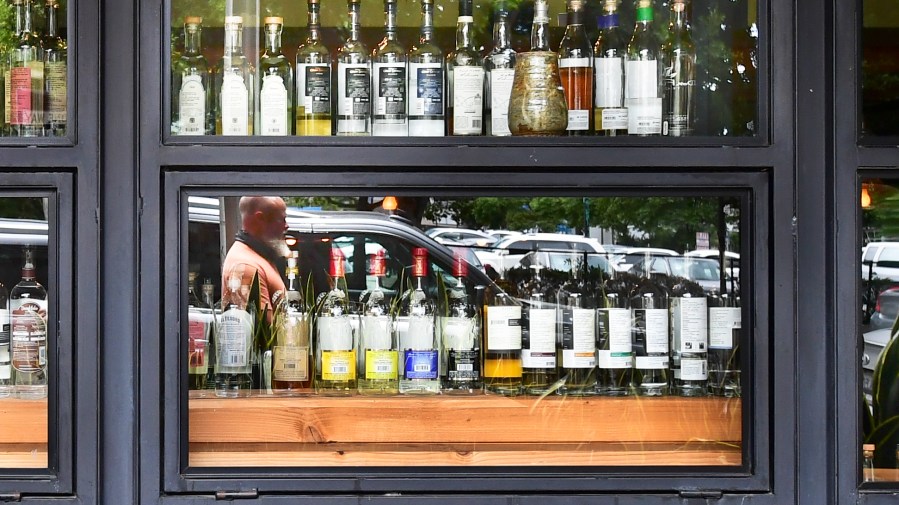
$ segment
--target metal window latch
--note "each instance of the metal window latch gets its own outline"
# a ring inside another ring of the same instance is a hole
[[[12,493],[0,493],[0,502],[21,502],[21,493],[17,492]]]
[[[252,490],[232,491],[216,491],[215,496],[217,500],[227,500],[250,499],[254,499],[258,498],[258,489],[250,489]]]
[[[694,499],[717,500],[721,499],[724,493],[720,490],[684,490],[679,492],[679,496],[684,499]]]

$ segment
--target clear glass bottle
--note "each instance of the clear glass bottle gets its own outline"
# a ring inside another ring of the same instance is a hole
[[[331,59],[330,50],[321,42],[320,27],[320,0],[307,0],[308,20],[308,35],[304,43],[298,47],[296,55],[296,135],[305,136],[328,136],[332,135],[331,100]]]
[[[173,135],[205,135],[212,134],[211,93],[210,76],[207,62],[201,51],[202,17],[188,16],[184,20],[184,50],[173,64],[172,78],[171,107],[172,118],[171,131]]]
[[[603,0],[603,13],[599,20],[600,31],[594,50],[595,89],[594,110],[594,129],[597,135],[614,136],[627,134],[628,114],[624,103],[625,63],[628,40],[626,34],[619,24],[618,4],[621,0]]]
[[[540,267],[535,265],[534,276],[528,287],[528,302],[524,310],[524,321],[522,325],[522,384],[525,394],[540,395],[550,390],[558,379],[556,346],[557,336],[557,310],[547,295],[547,287],[543,282],[539,273]]]
[[[484,103],[485,131],[488,136],[511,136],[508,121],[509,103],[511,95],[516,57],[516,52],[511,46],[511,31],[508,8],[505,0],[500,0],[494,4],[493,47],[489,54],[484,58],[485,80],[485,98]]]
[[[672,394],[680,396],[706,396],[708,381],[708,303],[700,285],[683,279],[672,287],[669,300],[670,314],[670,336],[672,383]]]
[[[346,136],[368,136],[371,132],[371,62],[368,50],[360,39],[361,29],[360,11],[361,7],[361,0],[348,0],[350,28],[349,36],[338,51],[338,80],[337,135]]]
[[[731,397],[741,397],[740,376],[740,360],[739,355],[741,331],[741,310],[738,296],[733,293],[720,294],[716,291],[710,294],[708,298],[708,316],[709,344],[708,355],[709,393],[716,396]]]
[[[671,11],[667,37],[662,47],[663,89],[663,134],[673,136],[687,136],[693,134],[696,117],[696,104],[694,100],[696,85],[696,49],[693,41],[688,12],[689,0],[671,0],[670,5]]]
[[[403,394],[436,394],[440,392],[439,368],[439,341],[437,337],[435,316],[436,308],[434,301],[425,285],[428,269],[427,248],[413,248],[413,262],[411,271],[412,285],[403,295],[398,324],[399,342],[398,346],[402,353],[402,368],[399,386],[399,392]]]
[[[625,70],[626,85],[625,90],[625,103],[628,110],[628,134],[641,136],[660,135],[662,131],[662,101],[660,83],[661,67],[660,56],[661,46],[653,25],[653,11],[652,0],[638,0],[635,28],[628,46]]]
[[[381,280],[386,274],[386,251],[380,250],[374,255],[370,256],[369,272],[374,284],[361,295],[360,299],[363,309],[360,325],[359,378],[359,393],[373,395],[389,395],[398,393],[398,355],[394,317],[391,312],[388,299],[381,287]]]
[[[455,284],[447,288],[446,293],[447,306],[444,315],[440,317],[438,327],[441,337],[441,380],[443,393],[451,394],[469,394],[482,392],[483,388],[481,373],[481,348],[480,341],[481,323],[477,307],[470,302],[465,282],[468,276],[469,264],[459,252],[454,254],[453,273]]]
[[[50,136],[62,136],[66,135],[67,111],[67,40],[58,34],[58,15],[59,5],[58,0],[46,0],[45,9],[45,15],[46,31],[42,40],[44,71],[44,99],[45,113],[44,117],[46,134]]]
[[[14,391],[12,373],[12,369],[10,349],[10,323],[9,300],[8,293],[4,285],[0,284],[0,398],[10,397]]]
[[[298,265],[298,252],[293,250],[287,260],[287,302],[285,307],[281,326],[277,330],[276,341],[272,349],[272,389],[274,394],[285,395],[294,395],[310,393],[312,388],[313,365],[312,367],[311,316],[309,309],[306,305],[301,286],[298,281],[299,270]]]
[[[188,272],[188,291],[187,295],[188,315],[188,386],[190,390],[205,390],[207,386],[208,371],[209,339],[213,322],[211,308],[197,295],[196,286],[197,272]]]
[[[314,347],[316,357],[315,370],[315,391],[320,394],[336,396],[354,394],[357,389],[357,362],[356,355],[357,349],[353,318],[345,276],[345,256],[338,247],[333,247],[330,253],[329,270],[331,281],[331,287],[329,291],[320,295],[315,323],[316,329],[316,341]]]
[[[483,373],[485,391],[510,396],[520,395],[522,391],[522,305],[509,294],[493,285],[486,288],[484,304],[484,360]]]
[[[633,379],[634,361],[631,321],[631,313],[628,302],[628,294],[622,284],[611,278],[603,284],[597,315],[598,323],[598,334],[597,357],[598,371],[597,390],[599,394],[609,396],[624,396],[630,394]]]
[[[875,446],[874,444],[863,444],[862,474],[863,478],[863,482],[872,482],[876,481],[874,460]]]
[[[246,265],[238,265],[232,271],[232,275],[224,281],[228,284],[227,294],[223,296],[216,309],[218,313],[215,325],[215,342],[216,354],[214,367],[215,373],[215,393],[217,397],[232,398],[250,395],[253,387],[252,374],[253,360],[253,335],[255,315],[246,309],[250,287],[241,283],[243,271],[252,266]]]
[[[456,49],[447,56],[448,95],[447,110],[447,134],[461,136],[471,135],[481,135],[483,128],[483,106],[484,72],[480,55],[475,48],[473,38],[473,21],[472,0],[460,0],[456,34]]]
[[[434,0],[421,0],[421,31],[419,43],[410,50],[408,58],[409,64],[408,84],[409,100],[408,120],[409,126],[409,136],[443,136],[445,127],[444,97],[445,93],[443,53],[434,40]]]
[[[12,0],[15,22],[12,35],[13,47],[5,47],[0,56],[0,64],[2,64],[4,91],[3,123],[0,132],[0,136],[9,136],[14,134],[11,125],[11,90],[12,86],[11,81],[11,65],[15,43],[21,34],[24,22],[24,0]]]
[[[257,124],[255,130],[258,135],[267,136],[286,136],[292,134],[294,121],[293,112],[293,72],[289,60],[283,55],[281,42],[284,18],[273,16],[264,18],[265,50],[260,57],[259,64],[259,93],[257,98],[258,108],[256,112]]]
[[[39,137],[44,135],[44,68],[40,36],[33,22],[32,0],[24,0],[22,30],[11,53],[10,66],[10,102],[11,112],[10,119],[13,135],[21,137]]]
[[[559,71],[566,98],[568,110],[568,126],[566,131],[569,136],[588,135],[592,130],[593,88],[593,48],[587,36],[584,24],[584,0],[568,0],[568,23],[559,48]]]
[[[207,352],[206,356],[207,364],[207,369],[206,390],[215,390],[215,382],[216,376],[215,372],[216,356],[216,336],[218,316],[221,314],[215,302],[214,290],[215,288],[211,279],[206,278],[202,285],[202,300],[205,305],[210,308],[211,319],[212,323],[209,330],[209,341],[207,344]]]
[[[408,136],[407,105],[408,105],[406,52],[397,39],[397,0],[385,0],[385,36],[372,52],[373,75],[372,80],[373,107],[372,114],[372,136]]]
[[[11,290],[9,296],[11,351],[15,390],[18,397],[28,399],[42,398],[47,396],[48,378],[47,369],[48,365],[47,346],[48,297],[46,290],[36,279],[32,248],[27,245],[24,251],[25,259],[21,274],[21,279]]]
[[[535,0],[534,5],[534,15],[531,30],[531,38],[530,51],[551,51],[550,47],[549,26],[548,4],[546,0]]]
[[[597,378],[596,357],[596,312],[594,304],[579,281],[573,277],[558,292],[559,317],[558,332],[558,354],[559,378],[564,381],[558,391],[563,394],[581,396],[595,394]]]
[[[630,303],[632,320],[633,342],[635,351],[634,390],[636,394],[644,396],[666,396],[669,390],[669,331],[667,294],[648,278],[644,278],[640,282]]]
[[[243,53],[242,39],[243,19],[239,16],[226,16],[224,25],[225,33],[224,56],[216,71],[216,135],[252,135],[254,126],[254,85],[255,71]]]

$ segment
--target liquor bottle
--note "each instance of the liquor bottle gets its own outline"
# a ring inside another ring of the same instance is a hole
[[[48,136],[62,136],[66,135],[67,109],[67,40],[58,34],[58,0],[46,0],[45,12],[46,31],[42,41],[45,78],[44,82],[45,130]]]
[[[625,73],[626,82],[625,95],[625,103],[628,110],[628,134],[641,136],[658,135],[662,134],[662,101],[659,84],[661,65],[659,60],[660,44],[654,30],[652,0],[638,0],[635,28],[628,46]]]
[[[596,310],[592,307],[593,303],[586,294],[580,282],[574,277],[561,287],[558,293],[559,314],[558,335],[559,377],[565,382],[558,391],[563,394],[583,396],[595,394],[595,390],[597,378],[596,361]]]
[[[551,388],[558,378],[556,369],[557,363],[556,347],[557,325],[557,312],[552,303],[548,302],[546,287],[543,283],[539,273],[540,267],[536,266],[534,277],[528,288],[529,293],[528,302],[524,311],[524,322],[522,326],[522,383],[525,394],[534,395],[540,395],[546,393]]]
[[[359,359],[359,394],[398,394],[398,357],[394,319],[391,313],[385,292],[381,288],[380,281],[386,274],[386,252],[380,249],[376,254],[371,256],[369,272],[373,280],[373,286],[359,297],[363,310],[360,327],[361,333]]]
[[[216,135],[252,135],[254,126],[254,70],[244,55],[242,43],[243,19],[239,16],[226,16],[224,25],[225,33],[224,56],[216,71]]]
[[[172,81],[172,119],[171,132],[175,135],[205,135],[212,134],[211,94],[210,79],[207,62],[201,51],[202,17],[189,16],[184,19],[184,50],[173,64]]]
[[[209,338],[213,321],[211,309],[206,303],[201,300],[195,289],[197,272],[188,272],[188,291],[187,295],[188,315],[188,387],[192,390],[206,390],[208,373]]]
[[[624,83],[625,79],[624,62],[627,51],[627,38],[619,23],[618,4],[621,0],[603,0],[603,14],[599,20],[600,32],[594,50],[595,91],[594,128],[597,135],[614,136],[626,134],[628,125],[628,114],[624,102]]]
[[[473,32],[472,0],[460,0],[456,34],[456,49],[447,56],[447,88],[449,93],[447,107],[447,134],[452,135],[481,135],[483,127],[483,104],[484,70],[479,53],[474,47]]]
[[[875,466],[874,462],[875,444],[863,444],[862,466],[863,480],[865,482],[872,482],[876,480],[875,475]]]
[[[259,66],[259,88],[256,132],[260,135],[267,136],[286,136],[292,134],[294,120],[293,115],[293,71],[289,61],[283,54],[281,44],[281,38],[283,27],[283,17],[264,17],[265,50],[260,57]]]
[[[44,103],[44,69],[40,37],[33,24],[32,0],[24,0],[23,13],[24,13],[22,30],[11,53],[10,68],[10,119],[13,135],[21,137],[38,137],[44,135]]]
[[[550,51],[549,26],[550,19],[548,13],[548,5],[547,0],[535,0],[534,5],[534,14],[531,31],[530,47],[530,51]]]
[[[409,100],[408,120],[409,124],[409,136],[443,136],[445,125],[444,98],[445,93],[443,53],[434,40],[434,31],[433,18],[434,0],[421,0],[422,23],[419,43],[410,50],[408,58],[409,64],[408,84]]]
[[[337,135],[348,136],[369,136],[371,131],[371,64],[368,50],[360,39],[361,22],[360,18],[361,0],[348,0],[350,27],[350,34],[338,52],[338,94],[337,117]]]
[[[672,0],[670,4],[671,11],[667,37],[662,48],[662,60],[664,97],[663,134],[674,136],[687,136],[693,134],[696,115],[696,105],[694,101],[696,52],[687,11],[688,0]]]
[[[215,372],[216,354],[216,340],[217,322],[220,312],[215,302],[214,289],[211,279],[206,278],[203,283],[201,288],[202,292],[202,301],[210,310],[212,324],[209,329],[209,341],[207,344],[207,352],[206,356],[207,366],[206,390],[215,390],[215,382],[216,376]]]
[[[215,340],[216,354],[214,367],[215,373],[215,396],[230,398],[250,395],[253,385],[252,381],[253,349],[253,335],[255,316],[247,310],[247,297],[250,286],[241,284],[242,270],[238,267],[233,270],[234,274],[226,280],[228,289],[218,304],[215,326]]]
[[[439,329],[441,336],[441,383],[443,392],[450,394],[468,394],[481,392],[483,388],[481,373],[480,317],[476,305],[470,302],[465,283],[468,273],[469,264],[459,252],[454,254],[453,273],[455,284],[447,289],[446,297],[448,301],[445,314],[439,318]]]
[[[48,383],[47,368],[48,363],[47,344],[48,299],[46,290],[36,279],[32,248],[26,247],[24,251],[25,259],[21,274],[21,280],[10,290],[10,315],[11,357],[16,393],[18,397],[30,399],[42,398],[46,396]]]
[[[0,398],[10,397],[14,390],[13,386],[12,371],[10,348],[10,323],[9,300],[8,293],[4,285],[0,284]]]
[[[668,394],[669,358],[669,332],[667,295],[651,279],[647,278],[641,280],[631,301],[631,310],[633,341],[635,351],[634,390],[636,394],[646,396],[663,396]]]
[[[397,40],[397,0],[385,0],[385,36],[372,52],[373,71],[372,82],[373,103],[372,120],[372,136],[408,136],[407,105],[407,84],[406,52]]]
[[[1,136],[9,136],[14,135],[11,124],[11,90],[12,86],[11,81],[11,65],[15,43],[21,34],[24,22],[24,0],[13,0],[14,17],[15,21],[14,30],[12,34],[13,47],[6,47],[0,56],[2,62],[3,68],[4,98],[4,112]]]
[[[516,53],[511,46],[511,31],[508,8],[505,0],[500,0],[495,5],[493,31],[493,50],[484,58],[485,80],[485,131],[488,136],[511,136],[508,121],[508,112],[514,76]]]
[[[613,279],[609,279],[604,284],[597,314],[598,322],[598,345],[597,353],[598,373],[597,390],[599,394],[610,396],[624,396],[630,394],[633,377],[634,361],[631,321],[631,314],[628,304],[627,294],[621,285]]]
[[[589,134],[592,129],[593,87],[593,49],[587,37],[583,22],[584,14],[584,0],[568,0],[568,23],[559,48],[559,71],[566,98],[568,110],[568,123],[567,132],[569,136],[576,136]]]
[[[334,247],[330,251],[329,272],[331,279],[331,289],[321,295],[318,304],[319,309],[316,318],[316,341],[314,347],[316,357],[315,372],[315,392],[327,395],[351,395],[357,391],[357,368],[355,334],[345,276],[345,258],[340,248]]]
[[[311,315],[305,303],[297,278],[299,273],[297,251],[292,251],[287,260],[287,292],[282,324],[278,331],[272,351],[272,389],[275,394],[292,395],[312,392]]]
[[[672,382],[673,394],[681,396],[706,396],[708,380],[708,304],[701,287],[689,281],[680,281],[672,287],[669,300],[670,314],[670,335]]]
[[[709,344],[708,355],[709,393],[716,396],[733,397],[740,397],[740,361],[739,356],[741,329],[741,310],[738,297],[732,293],[721,294],[714,292],[708,297],[709,313],[708,318]]]
[[[332,135],[331,112],[331,55],[327,47],[320,40],[320,0],[307,0],[308,14],[308,35],[304,43],[298,47],[296,55],[296,134],[303,136],[328,136]]]
[[[435,304],[424,285],[427,274],[427,248],[413,248],[413,262],[411,271],[412,285],[403,296],[400,312],[401,321],[398,325],[399,341],[403,366],[398,391],[403,394],[436,394],[440,392],[439,368],[439,343],[436,332]]]

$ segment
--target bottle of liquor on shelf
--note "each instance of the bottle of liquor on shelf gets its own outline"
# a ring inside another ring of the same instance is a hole
[[[372,80],[373,105],[372,118],[372,136],[408,136],[407,105],[407,79],[406,52],[397,39],[397,0],[385,0],[385,36],[372,52],[373,75]]]
[[[48,299],[46,290],[36,279],[32,248],[27,246],[24,250],[25,259],[21,274],[21,279],[12,289],[9,296],[11,349],[11,358],[13,369],[15,390],[18,397],[30,399],[42,398],[47,395],[48,380],[47,367],[48,363],[47,344]]]
[[[484,71],[479,53],[475,48],[473,38],[473,21],[472,0],[460,0],[456,36],[456,49],[447,56],[447,72],[448,78],[447,131],[448,135],[481,135],[483,128],[483,105]]]
[[[454,254],[453,271],[456,283],[447,289],[446,295],[447,303],[445,314],[439,318],[438,327],[441,337],[441,383],[443,392],[450,394],[469,394],[482,392],[483,388],[481,373],[481,353],[480,336],[481,328],[479,312],[476,305],[470,302],[465,283],[468,273],[469,264],[459,252]]]
[[[3,119],[2,130],[0,130],[0,136],[9,136],[14,135],[11,124],[11,70],[10,65],[12,60],[15,43],[21,34],[24,23],[24,0],[12,0],[14,15],[14,24],[12,36],[13,47],[5,47],[0,56],[0,65],[3,71],[4,96]]]
[[[683,280],[672,287],[669,300],[670,312],[670,335],[672,382],[673,394],[681,396],[706,396],[708,380],[708,305],[701,286],[689,281]]]
[[[559,71],[566,98],[568,110],[568,122],[567,133],[571,136],[588,135],[592,130],[593,88],[593,48],[587,36],[584,24],[584,0],[568,0],[567,26],[559,48]]]
[[[307,0],[308,20],[308,35],[304,43],[298,47],[296,55],[296,134],[302,136],[328,136],[332,135],[331,110],[331,57],[329,49],[322,43],[320,32],[320,0]]]
[[[484,298],[484,385],[487,392],[510,396],[522,394],[522,305],[509,293],[494,285],[486,287]]]
[[[635,350],[634,389],[636,394],[646,396],[663,396],[668,394],[669,370],[669,331],[667,294],[649,278],[644,278],[640,282],[631,301],[631,310],[633,341]]]
[[[876,480],[875,473],[875,466],[874,462],[875,446],[874,444],[863,444],[862,465],[863,482],[873,482]]]
[[[287,294],[281,327],[277,329],[276,341],[272,349],[272,389],[275,394],[290,395],[309,393],[312,389],[311,316],[298,281],[299,270],[298,265],[298,252],[293,250],[287,260]]]
[[[208,357],[210,353],[209,340],[213,320],[211,308],[197,295],[196,286],[197,272],[188,272],[188,291],[187,296],[188,318],[188,387],[192,390],[205,390],[207,385],[208,371]]]
[[[619,24],[618,4],[621,0],[603,0],[603,13],[599,20],[600,32],[594,50],[595,88],[594,130],[598,135],[609,136],[623,135],[627,133],[628,123],[628,114],[624,102],[624,84],[625,80],[624,63],[627,52],[628,39]]]
[[[709,394],[726,397],[741,397],[740,376],[740,362],[739,355],[741,331],[741,310],[738,296],[734,293],[723,293],[714,292],[708,297],[709,313],[708,317],[709,343],[708,356]]]
[[[394,317],[390,310],[389,300],[381,287],[381,280],[386,274],[386,251],[380,250],[374,255],[370,256],[370,264],[369,271],[373,285],[361,295],[360,301],[364,309],[360,324],[359,381],[359,394],[388,395],[398,393],[398,355]]]
[[[316,356],[315,373],[315,392],[327,395],[350,395],[355,393],[358,385],[355,332],[353,319],[345,276],[345,256],[338,247],[332,247],[330,254],[329,268],[331,287],[328,292],[321,295],[318,304],[319,309],[315,320],[316,332],[315,352]]]
[[[67,111],[67,40],[58,34],[58,22],[59,0],[46,0],[45,15],[46,31],[42,40],[44,69],[45,75],[44,83],[45,129],[47,136],[62,136],[66,135]]]
[[[216,336],[218,316],[220,316],[220,309],[215,302],[214,289],[215,289],[211,279],[206,278],[202,285],[202,301],[210,310],[212,324],[209,329],[209,340],[207,344],[207,351],[206,355],[207,367],[206,389],[214,391],[216,375],[215,372],[217,341]]]
[[[202,17],[188,16],[184,20],[184,50],[173,64],[172,81],[172,119],[171,132],[175,135],[206,135],[212,133],[211,114],[211,88],[209,84],[210,76],[206,59],[201,52]]]
[[[696,85],[696,50],[693,40],[688,14],[689,0],[671,0],[670,5],[671,11],[667,37],[662,47],[662,62],[663,74],[662,81],[664,90],[663,99],[663,134],[674,136],[687,136],[693,134],[696,117],[696,104],[694,100]]]
[[[405,293],[401,304],[400,315],[401,320],[398,325],[399,341],[403,366],[399,386],[399,392],[405,394],[436,394],[440,392],[439,368],[439,342],[437,338],[435,315],[436,309],[434,301],[424,286],[428,267],[427,248],[413,248],[413,262],[411,271],[412,285]]]
[[[0,284],[0,398],[10,397],[14,390],[13,386],[12,369],[10,349],[10,323],[9,300],[8,293],[4,285]]]
[[[558,336],[559,376],[564,382],[559,389],[559,393],[578,396],[595,394],[597,378],[596,359],[596,312],[593,302],[585,291],[584,287],[574,276],[558,291],[559,317]]]
[[[215,320],[215,340],[216,354],[214,367],[215,373],[215,393],[217,397],[232,398],[250,395],[253,387],[252,375],[253,355],[253,334],[255,317],[247,308],[247,302],[250,286],[241,284],[243,270],[251,266],[237,266],[230,277],[224,280],[228,285],[228,289],[220,301],[216,310],[218,314]]]
[[[239,16],[226,16],[225,24],[224,56],[216,72],[216,135],[253,135],[255,109],[254,104],[255,86],[254,88],[255,71],[244,55],[242,43],[243,19]]]
[[[485,131],[488,136],[511,136],[508,121],[509,103],[511,95],[516,57],[516,53],[511,46],[511,30],[508,7],[505,0],[500,0],[494,4],[493,49],[484,59],[485,79]]]
[[[408,114],[409,128],[409,136],[443,136],[445,125],[444,99],[445,93],[443,52],[434,41],[434,0],[421,0],[422,23],[419,43],[409,51],[409,73],[408,78],[409,108]]]
[[[259,66],[259,89],[256,132],[260,135],[267,136],[286,136],[292,134],[294,121],[293,114],[293,72],[289,60],[283,55],[281,43],[283,24],[283,18],[274,16],[264,18],[265,49],[260,57]]]
[[[628,134],[641,136],[660,135],[662,131],[662,100],[659,83],[661,71],[660,52],[661,45],[655,33],[653,22],[653,9],[652,0],[637,0],[636,25],[627,49],[627,57],[625,71],[626,84],[625,93],[625,103],[628,110]]]
[[[598,373],[597,389],[600,394],[610,396],[624,396],[630,394],[633,379],[634,361],[631,321],[631,313],[628,302],[628,294],[624,286],[613,278],[609,278],[603,285],[597,316],[598,320],[598,347],[597,351]]]
[[[40,36],[33,22],[32,0],[24,0],[22,30],[11,53],[10,64],[10,120],[13,135],[21,137],[39,137],[44,135],[44,67]]]
[[[369,52],[360,38],[361,28],[360,12],[362,0],[348,0],[350,28],[349,36],[338,51],[338,71],[337,135],[346,136],[368,136],[371,132],[371,63]]]
[[[534,15],[531,30],[530,47],[530,51],[551,51],[550,45],[550,33],[548,9],[548,5],[547,0],[535,0],[534,5]]]
[[[558,379],[556,345],[557,337],[557,312],[554,304],[548,301],[547,288],[541,279],[539,266],[535,264],[534,276],[527,288],[529,293],[527,304],[524,309],[524,320],[522,326],[522,386],[526,395],[541,395],[550,390]]]

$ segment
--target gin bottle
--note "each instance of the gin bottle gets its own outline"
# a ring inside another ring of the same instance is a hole
[[[558,293],[559,315],[558,336],[559,376],[564,382],[558,391],[563,394],[583,396],[595,394],[595,390],[597,378],[596,359],[596,309],[577,279],[572,279],[561,288]]]
[[[534,277],[528,288],[529,292],[528,301],[524,311],[524,320],[522,326],[522,381],[525,394],[534,395],[544,394],[553,386],[557,379],[557,356],[556,352],[557,330],[557,311],[553,303],[548,302],[546,290],[539,273],[540,267],[536,266]]]
[[[287,260],[287,302],[284,308],[282,323],[277,329],[276,340],[272,350],[272,389],[275,394],[292,395],[310,392],[312,387],[311,328],[311,314],[305,303],[297,278],[299,273],[297,251],[292,251]]]
[[[44,69],[45,75],[44,83],[45,131],[48,136],[62,136],[66,135],[67,109],[67,40],[58,34],[58,13],[59,7],[58,0],[46,0],[45,11],[46,32],[42,40]]]
[[[669,370],[669,332],[667,295],[651,279],[647,278],[641,280],[631,301],[631,312],[634,352],[635,350],[634,389],[636,394],[646,396],[663,396],[668,394]]]
[[[391,313],[387,297],[381,286],[381,280],[386,274],[386,252],[382,250],[371,256],[369,272],[373,285],[361,295],[360,300],[363,307],[363,313],[360,324],[359,381],[359,393],[376,395],[380,394],[387,395],[398,393],[398,356],[394,318]]]
[[[495,3],[493,33],[494,49],[484,58],[485,80],[485,131],[488,136],[511,136],[508,121],[508,112],[511,95],[516,57],[516,53],[511,46],[511,29],[509,19],[509,12],[505,0]]]
[[[439,368],[439,343],[436,332],[435,303],[425,286],[428,264],[426,248],[413,248],[413,262],[411,271],[412,285],[404,294],[398,323],[399,347],[402,353],[402,369],[398,391],[403,394],[436,394],[440,392]]]
[[[210,278],[206,278],[202,285],[202,302],[210,309],[211,319],[211,324],[209,330],[209,341],[207,345],[206,362],[207,360],[207,369],[206,390],[215,390],[215,383],[216,343],[217,319],[220,314],[220,308],[215,304],[214,287]]]
[[[189,16],[184,19],[184,50],[173,64],[172,81],[172,135],[206,135],[212,133],[211,114],[211,88],[209,84],[210,77],[206,60],[201,51],[202,17]]]
[[[549,26],[550,19],[548,13],[548,5],[546,0],[535,0],[534,5],[534,14],[530,38],[530,51],[550,51]]]
[[[625,101],[628,111],[628,134],[641,136],[660,135],[662,131],[662,102],[659,83],[661,70],[660,53],[660,43],[654,31],[652,0],[638,0],[635,28],[628,46],[625,73],[626,80]]]
[[[624,105],[624,62],[627,51],[627,38],[619,23],[618,4],[620,0],[603,0],[603,14],[599,19],[600,32],[594,50],[595,88],[594,129],[598,135],[613,136],[626,134],[628,113]]]
[[[32,7],[32,0],[25,0],[23,8],[23,23],[22,30],[11,53],[10,66],[10,120],[13,135],[21,137],[38,137],[44,135],[44,68],[40,37],[33,24]]]
[[[406,51],[397,40],[397,0],[385,0],[385,36],[372,52],[373,71],[372,80],[373,107],[372,116],[372,136],[408,136],[407,105],[408,94],[407,85]]]
[[[225,35],[224,56],[216,71],[216,134],[221,135],[252,135],[254,124],[254,84],[255,72],[243,53],[242,39],[243,21],[241,16],[226,16],[224,25]]]
[[[10,323],[9,300],[6,288],[0,283],[0,398],[10,397],[13,392],[13,387],[12,370],[10,348]]]
[[[328,136],[332,135],[331,112],[331,58],[330,51],[322,42],[320,36],[320,0],[307,0],[308,18],[308,36],[304,43],[296,50],[296,134],[303,136]]]
[[[568,0],[568,23],[559,48],[559,71],[568,107],[568,121],[567,132],[569,136],[576,136],[589,134],[592,129],[593,81],[593,49],[587,37],[583,21],[584,15],[584,0]]]
[[[435,0],[421,0],[422,25],[419,43],[410,50],[408,59],[409,63],[408,85],[409,101],[408,119],[409,123],[409,136],[444,136],[445,123],[444,101],[445,93],[443,52],[434,41],[433,11]]]
[[[188,272],[188,291],[187,295],[188,313],[188,386],[190,390],[206,390],[208,372],[209,338],[213,321],[211,308],[204,303],[197,294],[195,286],[197,276],[196,272]]]
[[[47,368],[48,363],[47,346],[48,297],[45,288],[36,280],[33,251],[29,246],[24,249],[25,261],[21,273],[21,279],[12,289],[9,295],[11,351],[11,355],[16,393],[18,397],[29,399],[44,398],[47,394],[48,381]]]
[[[231,398],[250,395],[253,386],[252,382],[254,314],[247,310],[247,299],[250,286],[241,284],[242,270],[239,266],[233,270],[234,274],[224,281],[229,285],[227,293],[218,304],[218,315],[216,319],[215,330],[216,357],[215,362],[215,394],[219,397]]]
[[[597,314],[598,322],[598,339],[597,352],[598,374],[597,390],[600,394],[610,396],[624,396],[630,394],[633,377],[634,361],[631,322],[631,312],[628,305],[627,295],[621,284],[610,278],[603,286]]]
[[[448,288],[446,293],[447,305],[444,315],[439,318],[439,331],[441,335],[441,378],[443,392],[450,394],[468,394],[481,392],[483,388],[481,373],[480,317],[476,306],[470,302],[465,283],[468,273],[469,264],[459,253],[455,253],[453,267],[454,284]]]
[[[662,48],[662,57],[664,97],[663,134],[674,136],[685,136],[693,134],[696,115],[694,97],[696,86],[695,77],[696,50],[693,40],[687,10],[689,0],[672,0],[670,4],[671,11],[667,37]]]
[[[371,63],[368,50],[360,39],[361,23],[360,18],[361,0],[348,0],[350,27],[350,33],[347,39],[338,51],[338,93],[337,116],[337,135],[348,136],[369,136],[371,131]]]
[[[289,62],[282,52],[281,39],[283,27],[283,17],[266,17],[264,20],[265,50],[260,57],[259,66],[260,86],[258,100],[257,121],[256,130],[259,135],[268,136],[286,136],[291,134],[294,122],[292,93],[294,88],[293,81],[293,72]]]
[[[448,135],[481,135],[483,127],[483,105],[484,69],[481,64],[481,58],[474,46],[473,37],[473,23],[472,0],[460,0],[456,34],[456,49],[447,56],[447,67],[449,99],[447,105]]]
[[[315,365],[315,392],[326,395],[350,395],[355,393],[358,387],[355,332],[345,276],[345,258],[340,248],[334,247],[330,253],[329,269],[331,286],[329,291],[320,296],[316,320]]]
[[[670,312],[670,335],[672,380],[673,394],[681,396],[703,396],[707,395],[708,371],[708,308],[707,301],[700,286],[694,283],[684,280],[672,287],[671,296],[669,300]]]
[[[709,346],[708,353],[709,393],[716,396],[733,397],[741,397],[740,376],[740,362],[739,355],[741,331],[741,310],[738,296],[732,293],[721,294],[714,292],[708,297],[709,313]]]

